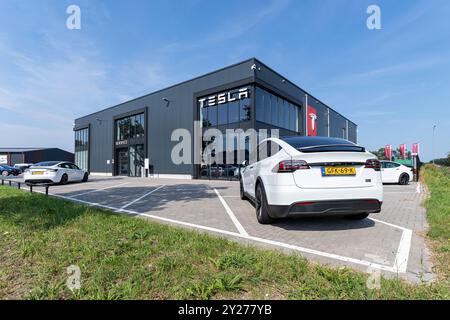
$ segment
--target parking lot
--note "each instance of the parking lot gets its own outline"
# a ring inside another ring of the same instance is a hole
[[[420,206],[424,194],[420,185],[414,182],[407,186],[385,185],[383,207],[381,213],[373,214],[367,220],[355,221],[339,217],[287,219],[278,221],[271,225],[262,225],[257,222],[254,208],[250,202],[239,200],[239,183],[228,181],[153,179],[146,179],[122,177],[91,177],[90,182],[73,184],[52,186],[49,191],[51,195],[136,216],[213,233],[239,241],[297,253],[313,261],[332,265],[347,266],[364,271],[380,271],[387,276],[399,276],[415,282],[431,280],[433,276],[428,252],[421,235],[426,231],[425,210]]]

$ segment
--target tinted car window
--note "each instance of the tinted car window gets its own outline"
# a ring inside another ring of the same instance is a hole
[[[319,137],[292,136],[288,137],[281,138],[281,139],[296,149],[302,152],[323,152],[342,151],[359,152],[363,152],[366,150],[364,148],[344,139],[329,137]]]
[[[40,162],[33,165],[34,166],[53,166],[59,163],[59,161],[48,161],[46,162]]]

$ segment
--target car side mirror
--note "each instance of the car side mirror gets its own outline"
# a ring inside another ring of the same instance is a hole
[[[242,167],[246,167],[248,164],[247,160],[244,160],[242,163]]]

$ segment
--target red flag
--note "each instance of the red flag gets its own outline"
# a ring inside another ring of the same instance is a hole
[[[405,158],[405,153],[406,149],[405,144],[401,144],[400,146],[400,150],[401,156],[404,161]]]
[[[419,143],[413,143],[412,148],[412,155],[414,156],[418,156],[419,154]]]
[[[385,155],[387,160],[391,160],[391,145],[386,145],[385,148]]]

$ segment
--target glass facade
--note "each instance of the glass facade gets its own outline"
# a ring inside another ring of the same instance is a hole
[[[145,140],[145,112],[115,120],[116,142],[116,150],[115,154],[116,164],[116,174],[136,177],[140,177],[143,172],[145,157],[145,150],[144,146]]]
[[[239,100],[239,92],[230,92],[230,98],[227,102],[211,105],[201,104],[199,98],[198,106],[201,111],[200,111],[202,127],[205,128],[221,126],[231,124],[238,124],[239,122],[250,121],[251,119],[251,100],[248,96]]]
[[[281,128],[296,132],[299,132],[299,106],[291,103],[286,100],[271,93],[261,88],[256,87],[255,92],[256,121],[269,124]]]
[[[89,131],[88,127],[83,129],[75,131],[75,164],[80,168],[86,171],[89,171]]]
[[[116,141],[120,141],[124,140],[133,139],[144,138],[144,130],[145,126],[144,113],[139,114],[117,120],[116,121]]]

